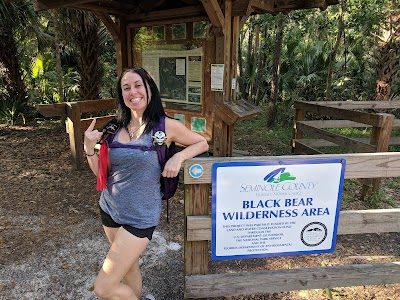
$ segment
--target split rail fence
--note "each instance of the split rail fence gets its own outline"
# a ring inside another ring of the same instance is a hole
[[[83,142],[83,133],[93,120],[93,118],[82,118],[82,113],[91,113],[100,111],[115,110],[116,106],[116,100],[114,98],[106,99],[88,100],[73,102],[65,102],[53,104],[45,104],[37,105],[36,108],[44,117],[60,117],[66,119],[66,130],[69,135],[71,153],[73,165],[75,169],[81,169],[85,167],[84,163]],[[106,115],[108,116],[95,117],[96,121],[96,128],[98,129],[102,127],[116,115]]]
[[[208,274],[208,264],[211,256],[209,252],[209,242],[211,238],[212,221],[210,215],[210,190],[212,166],[213,162],[244,161],[286,160],[310,159],[310,156],[300,155],[299,156],[247,157],[224,158],[220,157],[191,159],[185,162],[184,169],[185,199],[185,228],[184,251],[185,299],[202,299],[216,297],[254,294],[275,293],[286,291],[331,288],[340,287],[391,284],[400,283],[400,261],[366,264],[341,265],[315,268],[273,270],[217,274]],[[400,177],[400,152],[383,152],[381,153],[331,154],[320,154],[313,156],[313,159],[340,158],[346,159],[345,179],[358,178]],[[388,209],[340,211],[338,230],[338,235],[396,232],[400,232],[400,209]],[[192,178],[189,174],[189,168],[194,164],[200,164],[203,168],[203,175],[198,178]]]
[[[391,136],[394,130],[400,128],[400,120],[395,118],[394,114],[374,112],[376,111],[400,109],[400,101],[296,101],[294,105],[295,109],[294,120],[294,126],[292,144],[292,154],[323,154],[319,147],[327,147],[340,146],[345,148],[352,152],[359,153],[363,153],[384,152],[388,151],[390,145],[400,145],[400,137]],[[371,133],[369,138],[352,138],[326,130],[329,128],[372,128]],[[362,199],[369,191],[375,191],[379,188],[380,182],[379,177],[372,180],[361,180],[363,186]],[[328,118],[328,120],[306,120],[307,111],[315,116]],[[304,138],[303,133],[318,137],[316,138]]]

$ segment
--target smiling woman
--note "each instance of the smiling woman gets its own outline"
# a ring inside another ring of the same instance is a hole
[[[153,233],[160,220],[162,206],[161,202],[163,195],[161,191],[160,175],[170,178],[176,177],[184,161],[208,150],[208,145],[204,137],[191,131],[178,121],[167,117],[164,111],[158,89],[154,81],[147,71],[140,67],[132,67],[123,71],[117,85],[117,108],[116,125],[117,129],[112,140],[105,139],[101,146],[99,155],[93,155],[96,143],[102,139],[103,132],[94,129],[95,119],[85,132],[84,146],[90,166],[94,174],[98,175],[98,181],[97,188],[102,191],[99,202],[101,219],[105,233],[111,245],[103,266],[96,279],[94,290],[101,299],[140,299],[142,291],[142,282],[139,264],[139,259],[153,237]],[[159,162],[158,153],[152,146],[156,141],[158,145],[169,145],[176,142],[187,147],[174,155],[162,167]],[[157,125],[165,118],[165,131],[161,135]],[[145,299],[155,299],[150,295]]]

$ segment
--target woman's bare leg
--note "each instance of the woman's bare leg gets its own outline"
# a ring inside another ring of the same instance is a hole
[[[123,282],[131,287],[136,295],[141,295],[142,293],[142,278],[139,264],[139,260],[137,260],[132,266],[125,276],[124,277],[122,281]],[[111,245],[113,242],[116,234],[119,228],[115,228],[103,226],[106,235]]]
[[[105,235],[109,236],[115,235],[109,251],[104,262],[103,266],[96,279],[95,286],[95,292],[100,298],[110,300],[138,300],[141,296],[139,289],[141,290],[141,276],[137,276],[137,273],[137,269],[139,269],[139,258],[148,245],[149,241],[147,238],[139,238],[133,235],[121,227],[114,233],[115,227]],[[122,280],[132,268],[135,270],[132,274],[136,275],[135,277],[127,279],[130,285],[121,282]]]

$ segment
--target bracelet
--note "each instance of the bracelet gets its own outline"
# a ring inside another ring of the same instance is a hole
[[[88,157],[94,156],[96,154],[95,150],[93,154],[87,154],[85,151],[85,155]]]

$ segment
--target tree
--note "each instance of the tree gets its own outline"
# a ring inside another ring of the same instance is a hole
[[[398,11],[398,4],[396,0],[392,0],[392,11],[388,14],[389,23],[389,28],[384,28],[382,25],[381,34],[379,37],[379,46],[377,54],[377,74],[375,94],[375,100],[390,100],[392,93],[392,84],[399,70],[400,48],[400,42],[399,38],[400,34],[400,15]]]
[[[347,0],[341,0],[340,3],[340,13],[338,23],[338,31],[335,44],[333,49],[330,54],[329,58],[329,62],[327,74],[326,91],[326,101],[331,101],[332,99],[332,77],[333,75],[336,58],[344,30],[344,16],[346,9],[346,4]]]
[[[23,76],[20,62],[18,56],[19,51],[17,42],[18,28],[23,24],[29,23],[28,18],[32,16],[32,12],[28,3],[24,1],[17,1],[13,3],[0,2],[0,73],[2,77],[2,84],[3,92],[1,96],[2,106],[14,106],[14,108],[18,108],[26,106],[28,98],[26,86],[23,80]]]
[[[281,14],[275,17],[277,18],[276,25],[276,32],[274,49],[273,56],[272,77],[271,88],[271,92],[269,101],[267,105],[267,126],[270,127],[275,123],[277,106],[278,92],[278,88],[280,73],[280,67],[282,47],[283,36],[284,26],[284,21],[285,17]]]
[[[63,21],[59,23],[63,30],[64,36],[68,42],[72,45],[77,52],[78,63],[76,67],[80,76],[79,81],[79,100],[91,100],[100,98],[100,94],[102,79],[102,69],[100,63],[100,56],[103,45],[102,40],[105,36],[105,29],[100,26],[100,21],[98,17],[92,13],[71,9],[64,9],[60,11]]]

